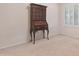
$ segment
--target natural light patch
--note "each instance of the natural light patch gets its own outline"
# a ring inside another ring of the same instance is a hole
[[[70,3],[72,4],[64,4],[65,8],[64,7],[65,17],[65,24],[72,25],[79,25],[79,4],[74,4]]]

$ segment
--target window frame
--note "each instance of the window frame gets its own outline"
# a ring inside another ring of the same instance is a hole
[[[75,23],[72,24],[68,23],[70,24],[66,24],[66,20],[65,17],[66,17],[65,14],[66,16],[65,11],[66,6],[71,6],[72,5],[73,6],[78,5],[78,11],[79,9],[79,4],[75,3],[65,3],[64,6],[64,25],[68,27],[79,27],[79,10],[78,13],[78,25],[73,24]],[[73,17],[74,17],[74,16],[73,15]],[[70,21],[70,20],[69,19],[69,21]]]

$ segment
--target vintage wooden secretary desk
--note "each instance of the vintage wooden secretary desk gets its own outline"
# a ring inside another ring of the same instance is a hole
[[[31,40],[32,42],[33,40],[33,44],[35,44],[35,33],[40,30],[44,31],[43,32],[43,38],[45,38],[45,29],[47,32],[47,39],[49,40],[48,34],[49,34],[48,24],[46,20],[46,10],[47,6],[35,4],[33,3],[31,3],[30,6],[30,24],[31,22],[30,29]],[[34,38],[32,41],[32,33],[33,33]]]

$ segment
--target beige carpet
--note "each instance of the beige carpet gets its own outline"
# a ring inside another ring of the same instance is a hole
[[[35,45],[31,44],[33,43],[24,44],[13,47],[8,48],[0,50],[0,55],[5,56],[79,56],[79,39],[77,39],[71,38],[63,35],[60,35],[50,38],[50,40],[44,39],[37,40]]]

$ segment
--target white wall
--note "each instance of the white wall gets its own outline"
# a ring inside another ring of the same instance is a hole
[[[60,7],[60,26],[61,34],[62,34],[73,37],[74,38],[79,38],[79,26],[69,26],[64,24],[64,4],[61,4]]]
[[[26,8],[27,4],[0,4],[0,48],[4,48],[10,46],[23,43],[26,41],[27,35],[26,36],[28,29],[27,31],[28,24],[27,26],[28,22],[28,14],[26,13],[28,13]]]
[[[50,30],[49,35],[51,38],[54,34],[55,35],[59,34],[60,30],[59,32],[59,5],[55,3],[49,3],[45,4],[41,4],[44,5],[48,6],[47,9],[47,21],[49,25],[49,32]]]
[[[0,48],[3,48],[16,45],[19,44],[25,43],[26,42],[30,39],[29,28],[30,23],[29,18],[29,14],[28,16],[29,12],[29,4],[0,4]],[[48,6],[47,9],[47,21],[49,25],[49,30],[50,32],[49,31],[50,36],[52,36],[58,34],[59,33],[58,29],[59,31],[58,24],[58,4],[53,4],[49,3],[51,4],[42,4]],[[40,36],[42,34],[38,34],[36,39]]]

